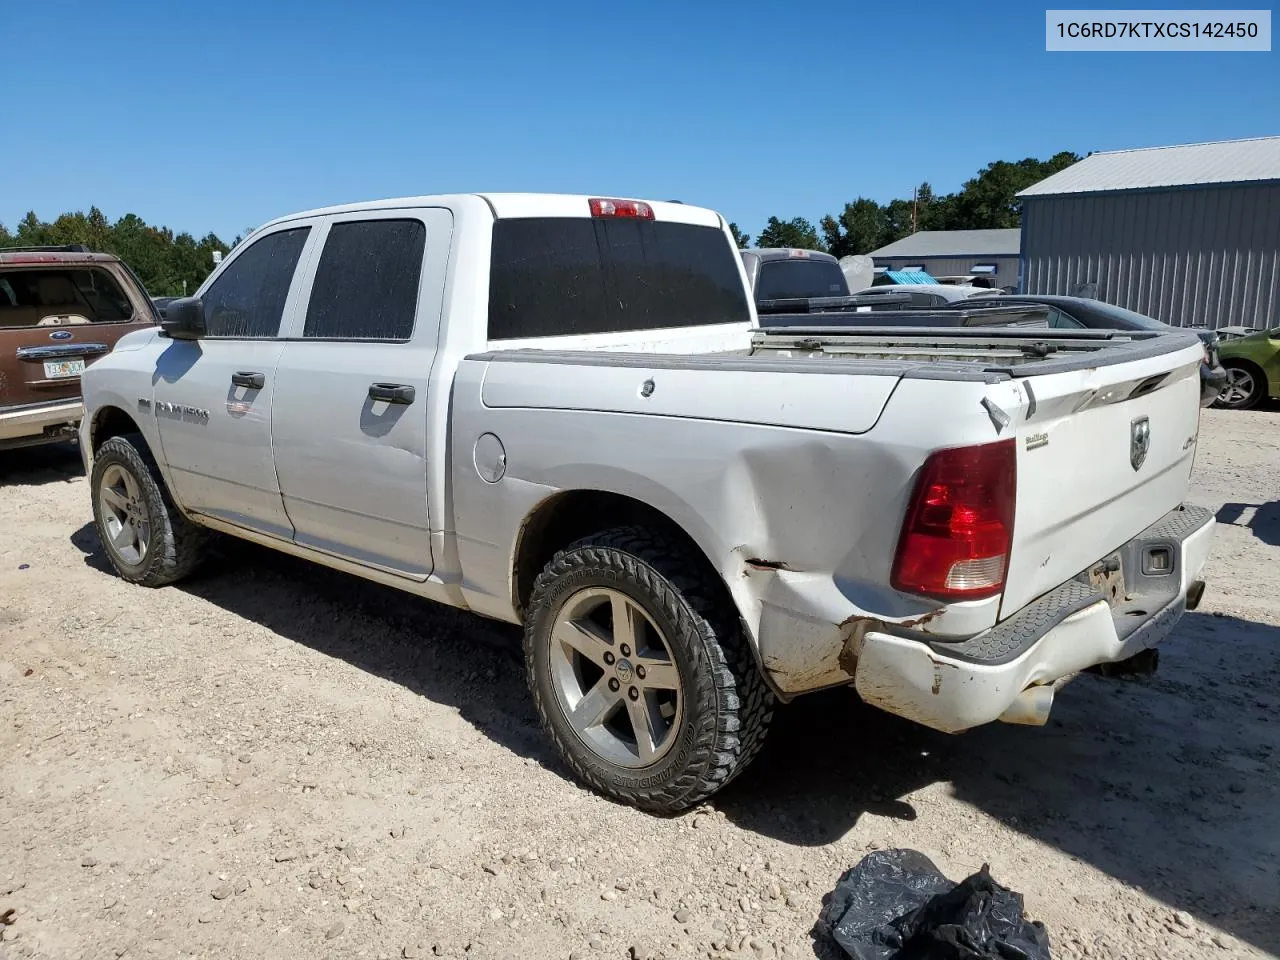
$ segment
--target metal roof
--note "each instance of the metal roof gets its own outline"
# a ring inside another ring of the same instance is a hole
[[[119,258],[111,254],[92,252],[77,252],[58,249],[41,250],[35,247],[25,251],[13,248],[0,248],[0,264],[9,265],[40,265],[63,264],[104,263],[118,262]]]
[[[1098,152],[1035,184],[1017,195],[1024,197],[1276,180],[1280,180],[1280,140],[1280,136],[1228,141]]]
[[[871,252],[870,257],[948,257],[1018,255],[1020,251],[1020,228],[935,231],[920,231]]]
[[[426,206],[486,204],[494,219],[546,217],[589,217],[587,202],[593,195],[580,195],[537,193],[471,193],[467,194],[446,194],[391,198],[323,207],[284,215],[260,226],[254,233],[294,221],[322,216],[378,210],[409,209]],[[712,210],[676,201],[659,201],[628,197],[613,197],[609,199],[639,200],[649,204],[659,220],[723,228],[721,217]]]

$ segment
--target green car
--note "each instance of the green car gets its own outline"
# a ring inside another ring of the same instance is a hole
[[[1265,398],[1280,396],[1280,327],[1233,337],[1226,329],[1219,333],[1228,335],[1220,339],[1218,350],[1221,364],[1227,372],[1228,380],[1214,405],[1222,408],[1237,409],[1249,409]]]

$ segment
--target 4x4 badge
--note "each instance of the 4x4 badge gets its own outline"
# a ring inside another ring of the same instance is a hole
[[[1150,429],[1149,418],[1145,416],[1132,420],[1131,428],[1130,463],[1135,471],[1139,470],[1146,458],[1150,444]]]

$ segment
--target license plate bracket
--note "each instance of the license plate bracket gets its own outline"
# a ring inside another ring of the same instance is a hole
[[[1089,570],[1089,580],[1091,585],[1104,595],[1109,605],[1113,607],[1125,601],[1127,596],[1121,554],[1115,553],[1101,560]]]
[[[50,379],[61,379],[81,376],[85,368],[85,362],[84,358],[65,359],[67,360],[47,361],[43,363],[45,378]]]

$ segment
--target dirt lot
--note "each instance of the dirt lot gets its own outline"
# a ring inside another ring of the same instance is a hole
[[[1160,674],[1144,682],[1082,678],[1065,690],[1046,729],[992,726],[958,738],[936,735],[861,706],[845,691],[814,697],[783,710],[769,746],[751,770],[706,809],[675,819],[657,819],[593,797],[568,781],[547,749],[525,696],[516,636],[505,628],[234,542],[200,577],[181,587],[149,592],[110,576],[89,520],[87,488],[74,451],[55,448],[4,455],[0,473],[0,913],[13,908],[0,957],[473,957],[814,956],[811,932],[825,893],[868,850],[901,845],[923,850],[956,880],[989,861],[996,879],[1026,894],[1029,912],[1049,925],[1055,957],[1136,958],[1251,957],[1280,955],[1280,505],[1280,411],[1204,414],[1194,496],[1223,519],[1208,569],[1206,599],[1166,643]]]

